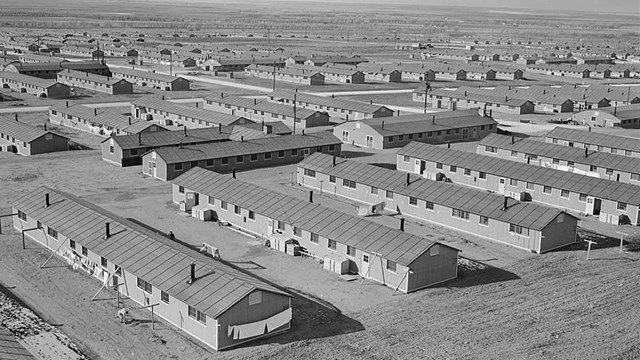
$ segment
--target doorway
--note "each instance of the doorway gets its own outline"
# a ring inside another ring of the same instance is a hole
[[[366,137],[366,147],[371,148],[373,147],[373,140],[374,140],[372,136],[368,135]]]
[[[503,178],[499,178],[498,193],[504,195],[505,191],[505,179]]]
[[[369,255],[363,253],[362,256],[361,272],[363,277],[368,277],[369,269]]]

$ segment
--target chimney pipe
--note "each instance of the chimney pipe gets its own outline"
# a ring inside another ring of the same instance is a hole
[[[405,231],[405,218],[400,218],[400,231]]]
[[[531,157],[527,157],[527,164],[530,164]]]
[[[372,105],[372,100],[370,100],[370,105]]]
[[[140,131],[138,134],[138,145],[142,145],[141,136],[142,133]]]
[[[218,125],[219,133],[222,133],[222,125],[220,122]]]
[[[513,145],[515,141],[515,137],[513,135],[511,138],[511,144]]]
[[[43,130],[46,131],[47,131],[47,125],[45,122],[43,125]]]
[[[312,203],[313,203],[313,192],[311,189],[309,192],[309,202]]]
[[[433,115],[432,118],[432,124],[435,124],[435,115]]]
[[[196,264],[195,263],[191,263],[190,266],[190,277],[187,283],[190,284],[194,283],[196,279],[195,272],[195,268]]]
[[[508,206],[508,198],[506,195],[504,198],[504,201],[502,210],[505,211],[507,210]]]
[[[195,104],[196,109],[197,108],[199,107],[199,103],[197,101]]]
[[[163,94],[162,96],[162,100],[165,100],[165,96]]]
[[[384,121],[382,121],[381,124],[381,129],[384,130]]]
[[[65,103],[66,106],[64,107],[68,108],[69,107],[69,103],[67,100]]]
[[[450,149],[451,147],[451,142],[448,142],[447,144],[447,148]]]
[[[187,137],[187,128],[185,125],[183,129],[184,129],[184,137]]]
[[[221,99],[224,98],[224,94],[225,93],[221,92]]]
[[[588,157],[588,147],[585,147],[585,155],[584,153],[585,158]]]
[[[410,173],[407,173],[406,180],[406,186],[409,186],[410,184]]]
[[[589,125],[588,131],[591,132],[591,127]]]
[[[15,121],[18,121],[18,113],[15,113]]]
[[[336,156],[333,156],[332,159],[332,167],[335,167],[336,165]]]
[[[104,239],[107,239],[111,236],[110,231],[110,224],[109,222],[105,222],[105,234]]]
[[[254,100],[254,105],[258,104],[257,103],[257,99],[256,98],[252,99]]]
[[[236,168],[233,168],[232,172],[232,176],[235,180],[236,178]]]
[[[45,203],[44,208],[46,208],[50,206],[50,202],[49,193],[45,193]]]
[[[97,108],[94,108],[94,116],[97,116]]]

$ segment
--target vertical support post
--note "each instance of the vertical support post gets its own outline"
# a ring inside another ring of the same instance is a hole
[[[628,235],[630,235],[622,232],[617,231],[615,232],[621,235],[620,239],[619,252],[623,252],[624,236]]]
[[[588,243],[587,256],[586,260],[589,260],[590,258],[590,252],[592,244],[596,244],[597,246],[597,243],[593,241],[589,240],[583,240]]]
[[[155,329],[155,325],[154,310],[155,306],[151,306],[152,324],[152,330]]]

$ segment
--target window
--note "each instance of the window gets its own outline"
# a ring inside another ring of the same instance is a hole
[[[343,179],[343,186],[346,187],[354,189],[356,188],[356,182],[351,180]]]
[[[625,150],[625,156],[631,156],[631,151],[629,150]],[[635,119],[634,122],[636,122]]]
[[[19,219],[21,219],[23,221],[27,221],[27,215],[23,212],[22,211],[18,210],[18,215],[17,215]]]
[[[225,157],[221,158],[221,164],[224,165],[228,165],[229,163],[229,159],[228,157]]]
[[[603,146],[602,145],[598,145],[597,147],[597,151],[601,151],[599,152],[603,151]]]
[[[291,156],[297,156],[298,154],[298,150],[296,149],[292,149],[291,152]],[[257,160],[257,157],[256,158]]]
[[[581,194],[583,193],[579,194],[579,201],[584,202],[587,200],[587,194]]]
[[[417,198],[413,197],[409,197],[409,204],[412,205],[417,206]]]
[[[259,304],[262,302],[262,291],[253,291],[249,296],[249,306]]]
[[[512,149],[510,156],[512,157],[516,157],[518,156],[518,152],[513,150]]]
[[[479,224],[482,225],[488,226],[489,222],[489,218],[481,215],[479,218]]]
[[[455,217],[466,220],[469,220],[469,213],[465,211],[453,208],[452,209],[452,216]]]
[[[227,202],[223,200],[221,200],[221,204],[220,207],[225,210],[227,209]]]
[[[410,156],[406,155],[403,156],[403,161],[405,162],[409,162],[410,160]]]
[[[265,153],[264,154],[264,159],[268,160],[272,158],[272,154],[271,152],[267,152]]]
[[[335,149],[335,145],[329,145],[329,151],[334,151]]]
[[[627,204],[623,202],[618,202],[617,205],[617,209],[619,210],[626,211],[627,209]]]
[[[451,165],[450,168],[450,172],[455,173],[457,172],[457,166],[455,166]]]
[[[378,188],[373,186],[371,186],[370,191],[370,193],[374,195],[378,195]]]
[[[242,214],[241,213],[241,207],[237,205],[234,205],[234,213],[238,215]]]
[[[192,161],[190,164],[190,168],[193,168],[198,167],[199,162],[197,161]]]
[[[543,189],[543,193],[550,194],[552,193],[552,188],[549,186],[544,186]]]
[[[562,189],[561,192],[561,197],[568,198],[570,194],[568,190]]]
[[[356,249],[354,247],[347,245],[347,256],[354,257],[356,256]]]
[[[115,146],[111,145],[109,147],[109,152],[110,154],[114,154],[114,147]]]
[[[327,245],[329,249],[336,250],[336,247],[337,245],[335,240],[328,239],[328,245]]]
[[[81,248],[81,252],[83,256],[88,256],[88,249],[86,247],[82,246]]]
[[[212,196],[208,196],[208,204],[211,205],[215,205],[215,198]]]
[[[305,167],[304,171],[304,175],[310,177],[315,178],[316,176],[316,171],[310,169],[306,169]]]
[[[404,135],[399,135],[398,138],[399,141],[402,141],[404,139]]]
[[[434,203],[430,201],[426,201],[426,203],[425,208],[429,210],[433,210],[434,208]]]
[[[47,234],[55,239],[59,238],[58,237],[58,232],[54,229],[50,227],[48,227],[47,230]]]
[[[169,296],[166,292],[162,291],[161,292],[161,299],[164,303],[169,304]]]
[[[598,167],[594,165],[590,165],[590,171],[594,172],[598,170]]]
[[[388,142],[393,142],[394,141],[394,137],[392,136],[390,136],[387,138]]]
[[[70,248],[75,250],[76,246],[76,245],[75,241],[74,241],[70,239],[69,240],[69,246]]]
[[[471,169],[465,168],[464,171],[464,175],[467,176],[471,176]]]
[[[329,176],[329,181],[330,183],[334,183],[335,185],[336,181],[336,177],[332,175]]]
[[[635,173],[631,173],[630,179],[636,181],[640,181],[640,174]]]
[[[529,229],[525,227],[519,226],[521,225],[510,224],[510,227],[509,232],[515,233],[516,234],[525,236],[529,236]]]
[[[178,163],[174,164],[174,170],[177,171],[182,171],[183,169],[183,164],[181,163]]]
[[[438,256],[439,254],[439,244],[434,244],[430,249],[430,256]]]
[[[150,294],[152,294],[152,285],[141,278],[139,276],[137,279],[137,287],[141,289]]]
[[[534,183],[528,182],[526,182],[526,189],[530,190],[534,190]]]
[[[484,172],[479,172],[479,178],[482,179],[486,179],[486,173]]]
[[[611,148],[611,154],[617,154],[617,149],[615,148]]]
[[[413,140],[414,136],[414,134],[409,134],[408,137],[409,140]]]
[[[531,160],[537,160],[538,158],[538,156],[533,154],[526,154],[526,157]]]
[[[392,191],[388,190],[386,190],[386,192],[385,197],[389,199],[393,199],[394,194],[393,193]]]
[[[302,235],[302,229],[298,227],[295,227],[294,225],[293,232],[294,236],[299,237],[303,236]]]
[[[278,221],[277,224],[277,230],[283,232],[284,232],[285,228],[285,223],[281,221]]]
[[[318,244],[319,242],[319,235],[315,233],[311,233],[310,236],[310,242],[313,243]]]
[[[573,161],[567,161],[567,166],[573,167],[575,164]]]
[[[180,194],[184,194],[185,190],[183,186],[178,186],[178,191]]]
[[[497,152],[497,148],[495,147],[490,146],[486,145],[485,148],[485,152],[497,153],[495,152]]]
[[[278,150],[278,156],[279,158],[283,158],[285,156],[285,152],[284,150],[280,150],[279,152]]]
[[[518,184],[518,183],[517,179],[510,178],[510,185],[513,186],[517,186]]]
[[[386,268],[387,270],[392,272],[396,272],[396,262],[394,262],[390,260],[386,260]]]
[[[436,163],[436,169],[443,169],[443,164],[441,163]]]
[[[613,175],[613,171],[614,173],[613,169],[611,169],[607,168],[606,170],[606,174],[609,175]]]
[[[108,266],[108,262],[107,259],[101,256],[101,266],[106,268]]]
[[[195,319],[201,323],[205,325],[206,325],[206,317],[203,313],[191,306],[188,306],[188,314],[191,318]]]
[[[552,161],[553,164],[559,164],[559,159],[553,158]]]

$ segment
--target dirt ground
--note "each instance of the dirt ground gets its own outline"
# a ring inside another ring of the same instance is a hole
[[[7,213],[13,201],[35,187],[45,185],[79,195],[123,216],[141,221],[165,233],[172,230],[188,249],[207,241],[221,249],[223,259],[285,289],[294,295],[294,323],[290,332],[218,354],[161,320],[151,329],[149,311],[133,311],[133,323],[124,326],[115,319],[114,292],[104,291],[94,303],[88,300],[99,290],[100,283],[71,269],[60,260],[54,258],[43,270],[38,267],[51,253],[34,243],[27,241],[27,250],[21,250],[20,235],[11,230],[7,219],[3,219],[3,233],[0,237],[0,284],[8,288],[48,322],[67,334],[90,359],[245,359],[361,358],[384,359],[490,359],[501,358],[562,359],[637,358],[640,354],[636,341],[640,314],[636,309],[640,280],[637,253],[619,252],[617,231],[638,232],[635,227],[615,227],[589,219],[583,220],[580,236],[598,241],[587,262],[585,242],[540,256],[424,222],[409,220],[405,231],[439,239],[462,250],[459,278],[444,285],[407,295],[393,295],[389,288],[359,280],[347,282],[324,270],[313,260],[293,257],[264,248],[260,240],[212,224],[200,222],[181,213],[171,201],[170,184],[145,178],[137,167],[119,168],[102,161],[96,149],[28,157],[0,153],[0,213]],[[294,165],[239,173],[238,178],[305,199],[309,191],[292,184]],[[362,153],[355,147],[345,146],[345,155],[366,163],[391,164],[395,162],[395,149]],[[325,193],[315,197],[320,204],[353,214],[355,204]],[[396,227],[399,219],[388,216],[371,217],[371,220]],[[473,150],[475,143],[453,144],[460,149]]]

